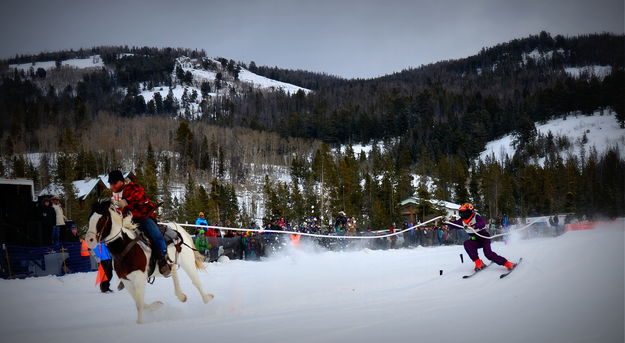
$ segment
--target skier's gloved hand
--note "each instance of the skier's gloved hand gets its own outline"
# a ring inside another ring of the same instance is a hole
[[[475,233],[476,230],[471,226],[465,223],[463,223],[463,225],[465,232],[470,233]]]

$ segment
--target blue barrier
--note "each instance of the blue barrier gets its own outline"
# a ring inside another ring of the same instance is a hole
[[[2,255],[0,258],[0,278],[22,278],[32,276],[59,275],[81,272],[87,272],[95,270],[94,258],[90,256],[81,256],[81,243],[75,243],[62,243],[55,246],[33,247],[10,245],[3,245]]]

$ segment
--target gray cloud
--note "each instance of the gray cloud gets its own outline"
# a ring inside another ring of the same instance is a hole
[[[139,0],[133,1],[49,0],[4,1],[0,13],[0,57],[5,58],[20,54],[103,45],[169,46],[204,49],[211,56],[221,56],[245,62],[254,61],[258,64],[325,72],[346,77],[372,77],[445,59],[464,57],[476,53],[482,48],[545,30],[554,34],[571,35],[598,32],[624,33],[623,0],[569,1],[529,0],[523,1],[488,0],[420,1],[385,0],[313,1],[298,0],[188,1]]]

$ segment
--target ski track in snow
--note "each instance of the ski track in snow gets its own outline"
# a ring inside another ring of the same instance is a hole
[[[146,288],[146,303],[161,299],[165,304],[160,310],[145,313],[145,324],[137,326],[134,303],[126,291],[102,295],[94,284],[95,272],[55,277],[30,278],[22,280],[0,280],[0,294],[4,308],[1,322],[2,342],[70,342],[86,340],[90,342],[197,341],[310,342],[405,342],[409,341],[440,342],[623,342],[624,305],[624,225],[622,221],[590,231],[574,231],[555,238],[521,240],[514,236],[510,245],[494,242],[494,251],[512,260],[524,257],[524,263],[506,279],[499,279],[504,267],[494,265],[473,278],[464,280],[460,277],[471,271],[472,263],[460,264],[459,253],[466,254],[461,246],[387,250],[364,250],[348,252],[314,252],[305,246],[300,250],[290,250],[261,262],[237,261],[207,264],[207,271],[199,273],[205,290],[216,295],[214,300],[204,305],[185,273],[181,273],[181,287],[190,299],[182,304],[175,297],[171,279],[160,279]],[[113,277],[112,288],[119,281]]]

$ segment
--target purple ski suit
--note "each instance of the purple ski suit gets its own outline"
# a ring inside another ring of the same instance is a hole
[[[464,247],[472,261],[478,260],[478,249],[482,247],[485,257],[499,265],[503,265],[508,261],[503,257],[498,255],[492,251],[490,239],[480,237],[473,233],[469,233],[469,239],[464,242]],[[468,224],[472,226],[474,230],[482,236],[487,237],[491,236],[485,228],[486,224],[482,217],[476,213],[474,217]],[[449,221],[452,223],[462,227],[464,224],[462,218],[454,221]],[[455,229],[462,229],[452,225],[448,225],[448,228]]]

